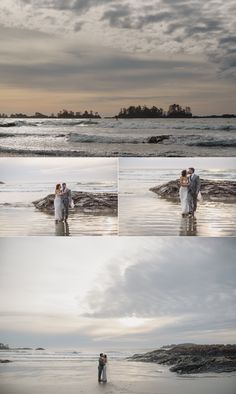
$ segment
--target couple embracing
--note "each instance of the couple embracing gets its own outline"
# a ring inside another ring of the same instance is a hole
[[[180,188],[179,192],[180,196],[182,212],[182,217],[184,217],[188,216],[193,217],[195,213],[197,208],[197,204],[198,196],[200,192],[200,185],[201,187],[200,177],[195,173],[195,169],[191,167],[187,170],[183,170],[181,174],[180,181]]]
[[[107,355],[100,353],[98,364],[98,382],[101,383],[101,382],[106,383],[107,381]]]
[[[71,190],[67,188],[66,183],[62,183],[62,186],[61,184],[57,184],[56,186],[55,193],[54,205],[55,221],[56,223],[64,221],[66,222],[68,218],[69,212],[69,207],[73,207],[73,202],[71,192]]]

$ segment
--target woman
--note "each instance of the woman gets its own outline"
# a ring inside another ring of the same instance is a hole
[[[63,195],[63,194],[60,183],[56,185],[55,194],[54,204],[55,222],[57,223],[62,221],[63,219],[63,204],[61,196]]]
[[[181,204],[182,212],[182,217],[184,217],[189,214],[189,210],[188,193],[188,188],[189,184],[190,184],[188,175],[186,170],[183,170],[181,174],[180,181],[180,188],[179,192]]]
[[[105,355],[103,356],[104,362],[104,363],[102,375],[102,380],[105,384],[107,381],[107,355]]]

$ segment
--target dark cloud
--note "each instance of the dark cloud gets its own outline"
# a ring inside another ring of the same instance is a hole
[[[222,37],[219,41],[219,43],[223,45],[226,44],[235,44],[236,46],[236,36],[224,36],[226,37]]]
[[[42,63],[40,55],[32,64],[16,58],[10,63],[0,64],[0,74],[4,84],[4,80],[9,85],[20,87],[40,88],[56,90],[72,90],[74,91],[79,89],[104,91],[121,90],[126,89],[128,85],[132,90],[137,86],[141,88],[153,87],[155,85],[162,83],[163,79],[173,80],[177,78],[180,80],[186,81],[196,75],[200,78],[206,78],[205,68],[198,63],[191,61],[177,60],[173,59],[169,60],[162,60],[125,54],[117,54],[112,51],[104,53],[101,53],[98,57],[96,52],[77,49],[78,48],[66,48],[63,52],[63,58],[57,59],[57,54],[51,53],[53,60],[44,58]],[[2,56],[6,52],[2,51]]]
[[[82,28],[84,23],[80,21],[78,23],[77,21],[74,25],[74,31],[77,32],[81,31]]]
[[[145,32],[146,27],[150,25],[153,29],[153,42],[155,42],[158,33],[154,28],[161,27],[162,34],[164,34],[166,43],[176,42],[187,48],[193,44],[189,43],[190,38],[201,51],[208,55],[210,60],[218,63],[220,69],[233,68],[235,65],[234,59],[224,62],[223,58],[225,54],[230,57],[232,52],[231,44],[235,41],[229,37],[223,41],[225,47],[222,51],[222,37],[233,29],[235,35],[235,25],[230,24],[226,16],[223,12],[228,9],[234,8],[233,1],[229,1],[226,6],[227,8],[221,7],[221,2],[212,0],[206,3],[204,0],[197,1],[193,0],[191,1],[161,0],[157,2],[153,0],[153,6],[146,7],[145,5],[140,6],[131,2],[122,7],[117,6],[105,11],[102,19],[108,21],[111,27],[122,28],[126,28],[139,30],[141,29]],[[215,57],[212,49],[212,41],[214,41],[214,45]],[[219,50],[222,56],[220,60]],[[211,43],[210,47],[209,51],[209,43]]]
[[[112,3],[114,0],[66,0],[68,1],[62,0],[19,0],[24,4],[29,5],[29,4],[37,8],[45,8],[68,11],[83,12],[88,11],[90,8],[106,4]]]
[[[109,23],[111,27],[125,28],[129,28],[130,29],[134,27],[132,21],[131,14],[132,16],[132,10],[128,4],[123,4],[125,5],[116,5],[114,6],[110,9],[104,12],[103,16],[101,20],[107,20]]]

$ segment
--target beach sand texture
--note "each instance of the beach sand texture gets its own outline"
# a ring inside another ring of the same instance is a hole
[[[108,371],[108,380],[107,384],[97,382],[97,361],[92,361],[74,362],[66,361],[36,362],[12,363],[5,365],[1,365],[1,377],[0,390],[1,394],[93,394],[97,393],[110,394],[187,394],[199,394],[199,392],[210,394],[235,394],[236,375],[230,374],[207,374],[195,376],[180,377],[173,373],[169,372],[168,368],[155,364],[129,362],[120,360],[121,361],[110,361]]]

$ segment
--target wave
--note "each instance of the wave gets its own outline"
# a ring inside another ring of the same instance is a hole
[[[38,124],[34,122],[23,121],[17,120],[18,121],[0,123],[0,127],[5,128],[11,127],[15,127],[30,126],[37,127]]]
[[[11,203],[3,202],[5,203],[0,203],[0,207],[9,208],[32,208],[33,206],[33,204],[29,203],[20,202],[16,203]]]
[[[0,138],[24,137],[50,137],[59,138],[67,136],[65,135],[67,134],[59,133],[61,134],[39,133],[14,133],[0,132]]]
[[[184,126],[186,127],[181,126],[167,127],[171,129],[191,131],[191,130],[210,131],[236,131],[236,127],[233,125],[221,125],[217,126],[209,125],[195,125],[195,126],[188,127],[190,126]]]
[[[144,143],[143,137],[138,138],[130,137],[126,136],[128,137],[121,138],[118,136],[107,136],[87,135],[75,133],[70,133],[68,137],[67,137],[70,142],[91,143],[112,144],[120,144],[129,143],[133,144]]]
[[[190,142],[186,142],[186,145],[191,146],[208,147],[236,147],[236,140],[227,140],[229,141],[223,140],[210,140],[206,141],[202,141]]]
[[[101,120],[89,119],[27,119],[19,120],[20,119],[9,120],[11,119],[0,122],[0,128],[10,128],[31,127],[52,128],[52,131],[59,127],[70,128],[74,128],[79,127],[84,128],[97,126],[101,129],[108,130],[106,129],[129,130],[176,130],[189,132],[193,131],[216,131],[229,132],[236,131],[236,126],[234,123],[228,124],[227,123],[221,124],[213,124],[211,121],[198,124],[199,120],[194,120],[194,119],[182,121],[174,119],[159,119],[155,120],[147,119],[124,119],[119,121],[102,119]]]
[[[10,122],[6,122],[0,123],[0,127],[4,128],[13,127],[31,126],[35,127],[40,126],[83,126],[96,125],[100,122],[89,120],[78,120],[74,121],[68,120],[70,121],[63,120],[57,119],[59,120],[54,120],[36,121],[34,122],[26,120],[18,120]]]

